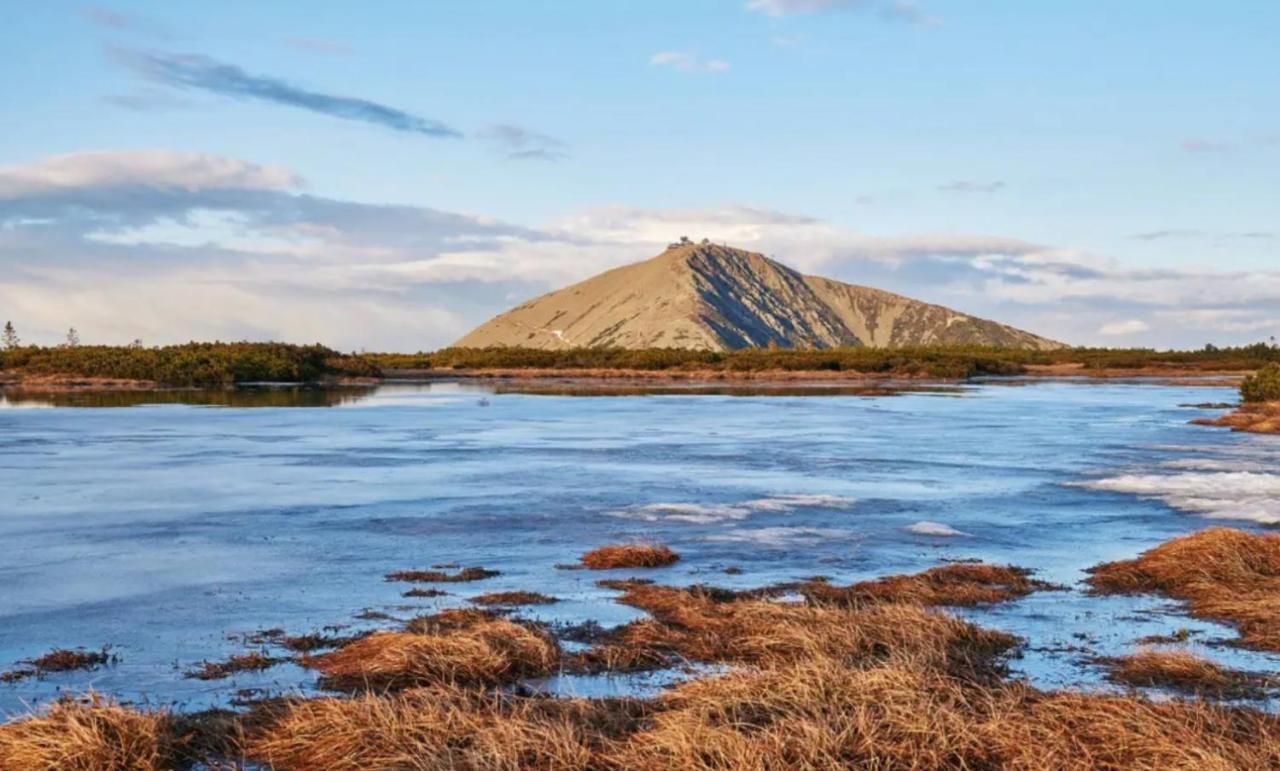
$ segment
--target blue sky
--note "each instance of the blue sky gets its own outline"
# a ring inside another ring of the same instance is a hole
[[[33,342],[54,342],[73,324],[87,343],[220,337],[315,339],[345,348],[429,348],[443,345],[510,303],[659,250],[676,235],[704,236],[763,251],[800,269],[903,292],[1081,344],[1179,346],[1254,341],[1280,331],[1280,4],[1271,2],[943,0],[705,0],[697,2],[170,3],[9,3],[0,9],[0,94],[8,108],[0,133],[0,309]]]

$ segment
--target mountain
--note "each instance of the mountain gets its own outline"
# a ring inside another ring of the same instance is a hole
[[[459,347],[507,346],[546,349],[581,347],[728,349],[771,346],[805,348],[974,344],[1039,349],[1059,348],[1062,344],[1007,326],[877,289],[802,274],[760,254],[708,243],[675,243],[655,258],[611,270],[522,304],[486,322],[455,343]]]

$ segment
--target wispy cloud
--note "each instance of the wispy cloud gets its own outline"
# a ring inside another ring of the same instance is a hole
[[[119,30],[134,27],[136,22],[132,16],[97,5],[87,5],[79,9],[80,16],[94,24],[102,27]]]
[[[290,36],[283,39],[283,43],[290,48],[311,53],[346,55],[354,52],[353,47],[342,42],[321,38],[302,36]]]
[[[750,10],[777,17],[814,14],[834,10],[848,9],[873,11],[877,15],[886,20],[926,26],[938,26],[942,24],[942,19],[927,12],[912,0],[748,0],[746,7]]]
[[[1196,238],[1204,235],[1202,231],[1191,229],[1161,229],[1133,234],[1129,237],[1136,240],[1149,241],[1154,241],[1189,238]]]
[[[1140,319],[1128,319],[1108,323],[1101,326],[1098,331],[1101,335],[1110,337],[1132,335],[1138,334],[1149,331],[1151,328],[1150,324]]]
[[[560,161],[568,157],[564,142],[548,135],[511,124],[499,124],[481,132],[480,137],[496,143],[511,160],[529,160]]]
[[[148,80],[179,89],[194,89],[242,100],[257,101],[283,105],[344,119],[378,125],[394,130],[441,138],[462,137],[461,132],[441,122],[370,100],[305,89],[274,77],[251,74],[237,66],[202,55],[136,51],[114,48],[110,51],[117,61]]]
[[[1221,140],[1201,138],[1186,138],[1179,141],[1179,147],[1186,152],[1200,154],[1213,154],[1233,151],[1237,147],[1235,143]]]
[[[1001,181],[980,182],[963,180],[958,180],[941,185],[938,189],[943,192],[952,193],[980,193],[989,194],[998,192],[1004,189],[1006,185]]]
[[[715,73],[720,73],[730,70],[730,62],[720,59],[705,59],[694,53],[681,51],[666,51],[653,54],[649,59],[650,66],[665,67],[683,71],[701,71]]]

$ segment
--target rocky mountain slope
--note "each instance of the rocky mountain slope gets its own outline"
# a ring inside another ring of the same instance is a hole
[[[653,259],[615,269],[524,303],[484,323],[454,344],[463,347],[513,346],[546,349],[585,347],[729,349],[770,346],[807,348],[974,344],[1042,349],[1062,347],[1059,343],[1001,324],[884,291],[803,274],[754,252],[705,243],[677,243]]]

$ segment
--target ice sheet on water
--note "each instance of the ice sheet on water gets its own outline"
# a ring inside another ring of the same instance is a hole
[[[1280,524],[1280,475],[1250,471],[1228,472],[1195,471],[1180,473],[1152,474],[1125,474],[1075,483],[1076,486],[1094,490],[1133,494],[1162,501],[1172,508],[1212,519],[1249,521],[1265,524]]]
[[[608,512],[612,516],[627,519],[655,522],[660,521],[702,524],[743,520],[757,512],[780,513],[789,513],[801,508],[815,508],[848,509],[856,503],[855,499],[842,496],[825,494],[783,494],[733,503],[661,502],[632,506]]]
[[[763,527],[761,528],[742,528],[707,536],[706,540],[739,543],[748,543],[772,547],[780,547],[802,545],[813,545],[828,541],[846,541],[858,538],[858,534],[850,530],[830,528],[796,527]]]
[[[939,537],[971,537],[971,534],[957,529],[946,524],[937,522],[924,520],[916,522],[904,528],[907,532],[919,535]]]

